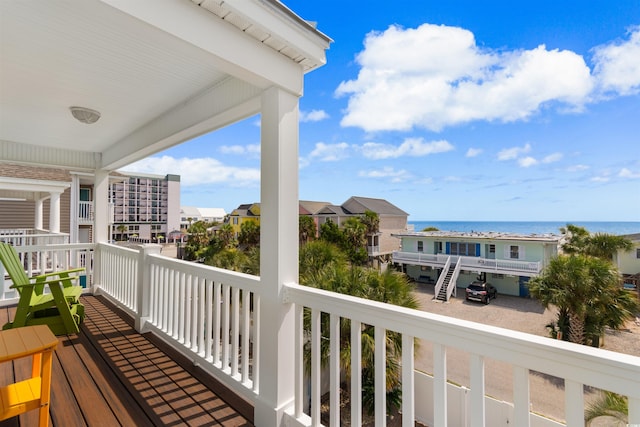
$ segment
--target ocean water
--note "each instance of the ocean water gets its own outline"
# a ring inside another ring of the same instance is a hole
[[[599,232],[620,235],[640,233],[640,221],[636,222],[603,222],[573,221],[559,222],[547,221],[537,222],[515,221],[408,221],[409,224],[414,226],[414,231],[420,231],[427,227],[435,227],[442,231],[453,231],[464,232],[477,231],[488,232],[492,231],[497,232],[505,232],[521,234],[544,234],[549,233],[560,234],[560,227],[565,227],[568,223],[586,228],[589,232],[594,233]]]

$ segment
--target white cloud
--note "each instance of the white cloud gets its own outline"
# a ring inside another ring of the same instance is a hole
[[[342,126],[356,126],[368,131],[395,130],[407,130],[417,127],[438,131],[447,126],[478,120],[497,120],[507,122],[526,119],[547,103],[556,101],[578,110],[587,100],[593,86],[591,74],[582,57],[571,51],[547,50],[543,44],[535,49],[504,52],[495,52],[479,48],[471,32],[462,28],[424,24],[417,28],[405,29],[393,25],[383,32],[370,32],[364,40],[365,48],[356,58],[361,67],[357,79],[342,82],[336,90],[338,96],[349,95],[347,111],[341,122]]]
[[[308,112],[300,111],[300,122],[317,122],[329,118],[329,115],[323,110],[312,110]]]
[[[156,174],[160,175],[173,174],[181,175],[181,186],[191,186],[211,184],[227,184],[233,186],[251,186],[260,182],[260,168],[245,168],[228,166],[213,158],[176,158],[168,156],[146,158],[125,167],[127,172],[134,172]]]
[[[317,159],[321,161],[336,161],[344,159],[349,157],[349,145],[344,142],[336,144],[327,144],[320,142],[316,144],[314,150],[308,155],[309,159]]]
[[[240,145],[222,146],[219,148],[220,152],[224,154],[243,155],[249,154],[252,155],[260,155],[260,144],[250,144],[245,146]]]
[[[482,149],[474,148],[469,148],[467,151],[465,156],[468,158],[471,158],[476,157],[482,153],[483,151]]]
[[[636,179],[640,178],[640,171],[634,173],[634,172],[626,168],[622,168],[624,169],[621,169],[618,175],[619,177],[624,178]]]
[[[523,154],[529,153],[531,150],[531,146],[528,142],[524,147],[515,147],[504,149],[499,152],[497,156],[498,160],[503,161],[516,159]]]
[[[535,165],[539,162],[534,158],[529,156],[521,158],[518,159],[518,164],[522,167],[527,168]]]
[[[599,175],[601,176],[596,176],[591,178],[591,181],[594,182],[608,182],[610,179],[611,178],[607,175]]]
[[[589,166],[580,164],[576,165],[573,165],[567,168],[567,171],[570,172],[577,172],[584,171],[589,169]]]
[[[562,153],[557,152],[546,156],[542,159],[542,163],[548,164],[560,161],[563,157]]]
[[[415,157],[420,157],[432,154],[441,153],[453,150],[454,146],[445,140],[425,142],[423,138],[406,138],[403,143],[398,146],[388,144],[376,143],[372,142],[366,143],[361,146],[361,150],[364,157],[375,160],[379,159],[396,158],[404,156]]]
[[[359,171],[358,175],[361,177],[370,178],[382,179],[389,178],[391,182],[396,183],[405,181],[411,178],[411,174],[404,169],[396,170],[392,167],[385,167],[381,169],[373,170]]]
[[[623,95],[628,95],[640,92],[640,25],[629,31],[629,36],[628,40],[618,41],[603,45],[594,48],[594,74],[600,86],[601,90],[607,93],[613,92]]]

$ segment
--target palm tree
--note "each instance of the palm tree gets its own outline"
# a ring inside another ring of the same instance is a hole
[[[344,254],[332,259],[333,254],[339,253],[337,247],[326,242],[317,241],[305,245],[300,251],[300,284],[382,302],[398,305],[408,308],[418,308],[418,303],[412,292],[413,288],[404,275],[388,270],[382,274],[376,270],[347,265]],[[400,334],[388,331],[386,335],[386,353],[387,405],[390,410],[398,407],[400,403],[400,362],[402,351]],[[374,327],[363,324],[362,335],[363,404],[370,413],[374,410],[374,356],[375,352]],[[342,319],[341,323],[339,360],[348,378],[351,374],[350,365],[351,345],[350,320]],[[321,363],[325,366],[329,358],[329,341],[325,335],[321,341]],[[322,331],[328,331],[329,316],[321,316]],[[310,352],[305,350],[305,365],[310,368]],[[305,327],[310,325],[309,312],[305,311]]]
[[[360,221],[365,225],[366,231],[366,235],[374,234],[379,232],[380,221],[378,213],[368,210],[366,210],[364,214],[360,217]]]
[[[315,239],[316,235],[316,225],[314,220],[311,216],[307,215],[299,215],[299,240],[300,244],[306,243],[310,240]]]
[[[246,246],[250,247],[259,245],[260,241],[260,225],[254,221],[246,221],[241,224],[241,229],[238,238],[239,243]]]
[[[560,228],[560,231],[566,236],[566,240],[562,247],[563,252],[569,254],[584,254],[608,260],[612,260],[614,255],[620,250],[627,251],[632,250],[633,246],[632,241],[622,236],[614,235],[606,233],[596,233],[592,235],[583,227],[567,224],[567,227]]]
[[[319,275],[324,271],[333,267],[337,267],[340,269],[345,269],[347,265],[347,259],[343,252],[335,244],[322,240],[317,240],[308,243],[300,247],[299,260],[299,272],[301,285],[312,280],[311,277]],[[319,285],[313,287],[321,287]]]
[[[120,240],[124,240],[124,234],[127,230],[127,226],[121,224],[116,227],[116,228],[121,235]]]
[[[219,229],[217,234],[224,248],[229,248],[234,246],[234,233],[232,225],[228,223],[224,223]]]
[[[366,248],[366,236],[367,228],[360,218],[352,217],[345,221],[345,222],[342,232],[344,236],[343,245],[343,249],[348,255],[351,262],[356,265],[361,265],[365,264],[368,258],[368,254]]]
[[[614,235],[606,233],[596,233],[588,238],[586,252],[588,254],[600,258],[608,260],[612,260],[614,255],[620,250],[627,252],[633,250],[633,245],[632,241],[622,236]]]
[[[585,228],[568,223],[566,227],[561,227],[560,231],[565,237],[565,241],[562,246],[563,253],[570,254],[583,253],[586,246],[586,241],[589,236],[589,232]]]
[[[228,249],[224,249],[218,252],[209,259],[205,260],[205,263],[212,266],[229,270],[243,272],[244,267],[247,263],[247,255],[243,252],[235,248]]]
[[[320,227],[320,239],[333,243],[339,246],[343,246],[344,237],[343,233],[339,228],[337,224],[332,221],[331,219],[327,219]]]
[[[541,275],[529,281],[529,289],[532,296],[537,299],[547,308],[552,304],[559,309],[558,325],[565,324],[568,317],[568,340],[578,344],[594,343],[603,332],[606,325],[617,330],[638,310],[638,302],[620,288],[620,276],[616,268],[608,261],[598,258],[580,254],[576,255],[561,255],[552,259]]]
[[[628,399],[625,397],[609,391],[603,391],[597,399],[589,405],[585,411],[585,422],[587,426],[590,426],[592,421],[599,417],[606,416],[616,419],[620,425],[628,425]]]

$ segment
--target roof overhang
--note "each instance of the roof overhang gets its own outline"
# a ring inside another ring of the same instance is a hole
[[[276,86],[297,95],[302,95],[304,73],[323,65],[330,40],[276,0],[193,1],[169,0],[53,0],[47,1],[25,0],[0,3],[0,159],[11,162],[72,168],[76,170],[116,169],[195,137],[259,113],[261,93],[267,88]],[[68,108],[72,106],[83,106],[99,111],[102,117],[95,123],[88,125],[74,120]]]
[[[0,195],[3,199],[14,200],[33,200],[46,199],[53,193],[61,194],[72,185],[69,182],[42,180],[37,180],[20,178],[4,177],[0,176]]]

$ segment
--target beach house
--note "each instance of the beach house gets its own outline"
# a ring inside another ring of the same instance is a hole
[[[370,258],[383,263],[390,261],[392,252],[399,248],[399,240],[392,234],[407,231],[408,213],[384,199],[357,196],[353,196],[339,206],[333,205],[327,205],[318,211],[314,216],[318,218],[316,223],[320,226],[326,222],[331,221],[341,227],[348,218],[363,216],[368,211],[378,214],[379,224],[378,231],[367,236],[367,251]]]
[[[630,291],[635,292],[640,300],[640,233],[636,233],[621,236],[629,239],[632,243],[632,249],[629,251],[625,251],[619,250],[614,256],[614,262],[623,277],[623,286]]]
[[[278,0],[51,0],[0,2],[0,159],[6,163],[82,171],[90,174],[94,193],[94,222],[91,243],[24,246],[16,248],[24,259],[40,259],[45,272],[80,265],[86,267],[90,289],[81,297],[86,303],[85,322],[79,336],[61,337],[54,359],[50,415],[55,425],[253,425],[265,427],[322,425],[321,410],[328,407],[329,426],[340,426],[340,406],[347,395],[351,425],[362,425],[362,325],[372,325],[375,334],[366,337],[375,355],[373,397],[375,425],[386,426],[387,332],[402,336],[402,423],[408,427],[418,420],[431,426],[514,426],[560,425],[552,420],[540,421],[530,397],[543,392],[530,387],[530,376],[546,375],[564,386],[564,418],[569,426],[584,425],[584,386],[606,389],[628,397],[630,425],[640,424],[640,358],[300,286],[298,282],[298,143],[299,101],[304,91],[304,75],[324,65],[331,39]],[[261,252],[259,277],[164,257],[156,244],[130,248],[109,244],[109,176],[115,170],[196,137],[257,116],[260,121],[260,202]],[[469,359],[470,387],[453,396],[447,377],[448,353],[462,350]],[[485,390],[493,360],[500,362],[513,385],[513,397],[508,404],[490,399]],[[428,384],[414,368],[416,338],[427,343],[434,373]],[[18,296],[2,270],[1,304],[14,305]],[[351,343],[349,360],[340,360],[338,347],[347,340]],[[344,363],[350,367],[349,387],[340,389]],[[358,17],[341,16],[339,6],[332,13],[347,24]],[[321,350],[331,350],[327,365],[321,366]],[[209,378],[205,384],[192,381],[197,373]],[[329,319],[329,334],[321,330],[321,319]],[[329,395],[321,393],[323,379],[327,379]]]
[[[401,249],[393,253],[393,262],[401,265],[404,272],[415,281],[436,285],[436,298],[446,301],[456,292],[456,288],[464,288],[475,280],[488,282],[495,286],[500,294],[528,296],[527,282],[530,278],[539,274],[553,256],[557,256],[562,236],[553,234],[522,234],[495,232],[473,232],[431,231],[429,232],[408,232],[395,234],[401,241]]]

